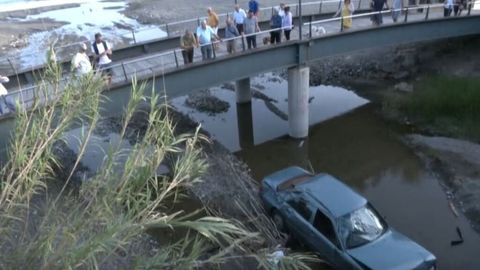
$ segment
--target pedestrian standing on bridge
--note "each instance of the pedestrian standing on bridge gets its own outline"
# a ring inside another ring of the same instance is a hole
[[[254,16],[257,17],[258,17],[259,13],[259,3],[255,0],[250,0],[248,3],[248,8],[250,12],[250,10],[252,11]]]
[[[74,71],[76,76],[81,77],[88,74],[92,71],[92,66],[89,58],[87,54],[87,46],[84,42],[79,45],[79,50],[72,59],[71,66],[72,71]]]
[[[249,9],[247,17],[245,20],[244,25],[245,27],[244,32],[246,36],[246,38],[248,49],[255,48],[257,47],[256,42],[257,36],[256,38],[256,33],[260,31],[260,30],[257,17],[254,16],[254,11],[250,10]]]
[[[240,35],[244,33],[244,21],[247,16],[247,15],[244,9],[241,9],[239,5],[235,5],[235,9],[233,13],[233,20],[236,27]]]
[[[232,54],[236,52],[236,39],[234,39],[240,35],[240,34],[238,30],[235,26],[233,22],[229,17],[226,22],[225,35],[226,40],[227,38],[227,52],[230,54]]]
[[[371,4],[372,10],[372,11],[376,13],[372,16],[372,21],[373,25],[378,26],[380,26],[382,23],[383,25],[383,16],[382,12],[384,8],[389,9],[388,4],[386,0],[372,0]]]
[[[453,8],[453,0],[445,0],[444,3],[444,17],[449,17],[451,15]]]
[[[279,11],[276,7],[273,12],[273,14],[270,21],[271,30],[270,35],[270,44],[281,43],[282,22],[282,18],[279,14]]]
[[[187,65],[193,62],[194,50],[194,48],[197,44],[196,40],[193,34],[190,30],[187,29],[180,39],[180,46],[182,49],[182,55],[184,60],[184,64]]]
[[[349,0],[344,0],[344,2],[342,6],[338,9],[336,13],[333,17],[338,17],[341,13],[341,19],[342,17],[341,24],[341,31],[345,31],[351,28],[352,26],[352,16],[355,9],[353,3]]]
[[[203,20],[200,25],[197,29],[196,33],[197,37],[197,47],[200,46],[203,60],[213,59],[213,45],[212,41],[215,39],[219,39],[220,38],[216,35],[211,27],[207,25],[207,21]]]
[[[289,6],[285,6],[284,13],[285,11],[285,14],[282,20],[282,28],[284,32],[285,37],[287,41],[290,40],[290,34],[293,28],[293,17]]]
[[[111,58],[112,54],[111,45],[107,41],[103,40],[101,33],[97,33],[95,36],[95,40],[92,45],[92,50],[95,54],[96,70],[98,71],[107,78],[108,84],[111,84],[112,77],[112,73],[111,66],[112,62]]]
[[[211,27],[215,34],[216,35],[218,34],[219,18],[217,14],[215,12],[210,6],[207,10],[208,17],[207,18],[207,25]]]
[[[393,22],[397,22],[402,9],[403,1],[404,0],[393,0],[392,5],[392,18]]]
[[[455,17],[456,16],[462,15],[461,14],[462,12],[465,7],[465,0],[455,0],[455,3],[453,9]]]
[[[9,82],[9,78],[6,76],[4,76],[0,75],[0,100],[1,98],[0,107],[0,115],[3,115],[5,111],[6,107],[7,108],[12,112],[15,111],[15,103],[11,101],[10,97],[8,96],[8,92],[6,88],[3,85],[3,83],[7,83]]]
[[[280,3],[279,7],[278,14],[283,19],[285,15],[285,5],[284,3]]]

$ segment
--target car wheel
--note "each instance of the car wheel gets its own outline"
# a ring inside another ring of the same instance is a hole
[[[286,233],[286,228],[285,223],[283,218],[275,208],[272,212],[272,218],[275,225],[280,232]]]

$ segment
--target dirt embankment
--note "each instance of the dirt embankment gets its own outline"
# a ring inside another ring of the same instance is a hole
[[[62,22],[49,19],[35,19],[37,20],[22,21],[0,20],[0,53],[2,53],[12,49],[26,47],[28,40],[28,35],[36,32],[52,30],[60,27],[67,24],[66,22]]]
[[[216,0],[190,1],[192,0],[130,0],[127,8],[124,13],[128,17],[135,19],[145,24],[160,24],[177,21],[206,16],[206,8],[211,7],[218,13],[232,12],[234,8],[234,1]],[[292,3],[298,3],[298,0],[287,0],[283,1],[271,0],[264,0],[259,2],[261,7],[267,7],[279,5],[282,2],[287,4]],[[248,5],[248,0],[239,0],[238,3],[243,9],[247,9]]]

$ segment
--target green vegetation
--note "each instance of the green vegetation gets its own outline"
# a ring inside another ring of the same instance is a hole
[[[387,100],[387,107],[393,108],[406,115],[419,127],[424,127],[430,132],[442,135],[463,138],[479,142],[480,140],[480,78],[434,77],[422,81],[415,85],[415,91],[411,93],[391,98]]]
[[[259,243],[265,243],[265,232],[258,233],[237,220],[230,220],[207,214],[212,212],[206,209],[207,215],[199,217],[197,212],[176,211],[174,206],[185,197],[187,188],[198,183],[207,166],[202,157],[200,142],[207,140],[197,132],[177,136],[165,105],[159,107],[160,97],[152,92],[149,98],[145,97],[145,86],[133,82],[131,98],[122,117],[120,137],[125,138],[130,121],[142,102],[149,103],[148,126],[145,132],[127,154],[115,144],[109,150],[100,170],[78,188],[72,188],[70,182],[96,126],[101,118],[99,111],[103,98],[102,91],[104,83],[103,79],[93,75],[73,80],[65,86],[59,85],[61,70],[58,64],[51,60],[43,77],[46,83],[39,91],[39,96],[59,96],[46,105],[40,98],[34,101],[32,110],[26,110],[17,106],[16,124],[8,155],[8,161],[1,170],[0,201],[0,269],[210,269],[236,260],[253,262],[265,269],[308,269],[308,263],[316,261],[315,257],[292,253],[282,258],[278,265],[269,260],[269,255],[273,250]],[[54,169],[65,165],[54,152],[55,144],[61,141],[66,131],[78,125],[84,126],[83,138],[79,138],[80,152],[73,166],[66,179],[58,179]],[[184,231],[182,239],[161,239],[156,244],[152,244],[152,237],[145,232],[150,230]],[[172,171],[171,176],[157,175],[157,167],[168,161]],[[118,155],[127,156],[122,170],[115,170]],[[256,217],[246,215],[250,223]]]

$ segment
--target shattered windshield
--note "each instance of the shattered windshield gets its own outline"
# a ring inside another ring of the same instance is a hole
[[[340,218],[338,223],[339,227],[339,234],[347,249],[354,248],[368,243],[375,240],[383,234],[386,229],[386,225],[371,206],[367,205],[341,217]]]

